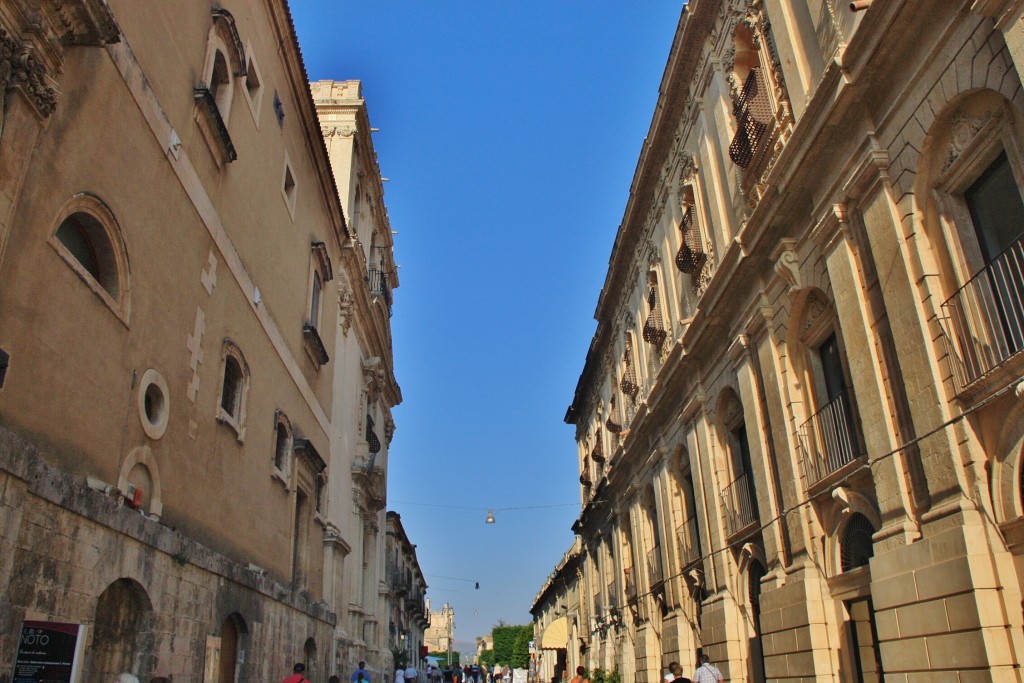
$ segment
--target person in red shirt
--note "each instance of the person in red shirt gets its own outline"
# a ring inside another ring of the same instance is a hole
[[[305,667],[304,664],[300,662],[295,664],[293,668],[293,674],[285,678],[282,683],[310,683],[304,676]]]

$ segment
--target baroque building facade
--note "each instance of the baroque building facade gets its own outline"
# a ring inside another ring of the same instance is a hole
[[[388,646],[396,664],[407,663],[417,666],[425,655],[424,648],[426,644],[425,631],[429,624],[428,602],[425,595],[427,586],[416,556],[415,545],[410,542],[397,512],[389,511],[387,515],[387,532],[386,565],[389,593]]]
[[[0,500],[0,677],[9,677],[23,624],[75,624],[82,644],[77,680],[105,682],[125,670],[141,677],[225,683],[280,679],[302,660],[312,680],[351,670],[361,658],[377,671],[390,671],[388,585],[385,573],[385,487],[393,408],[402,398],[392,370],[389,291],[398,285],[379,177],[365,125],[364,192],[373,196],[374,228],[349,219],[350,188],[338,182],[347,163],[326,145],[286,1],[183,3],[118,0],[0,1]],[[388,306],[370,283],[372,272],[386,272]],[[375,253],[362,245],[370,233],[380,235]]]
[[[429,599],[426,608],[430,615],[430,623],[425,633],[425,643],[430,652],[443,653],[451,652],[455,647],[454,643],[455,625],[455,610],[446,602],[439,611],[430,611]]]
[[[563,648],[541,649],[541,678],[558,681],[560,666],[619,669],[625,680],[654,683],[673,659],[691,676],[697,653],[707,654],[731,681],[1021,680],[1024,634],[1021,612],[1024,414],[1024,218],[1024,119],[1022,3],[1002,1],[839,0],[691,0],[682,12],[595,314],[598,324],[566,420],[576,427],[580,477],[579,550],[560,565],[533,605],[538,641]]]
[[[350,242],[341,261],[337,297],[341,319],[334,351],[339,360],[333,376],[335,437],[340,455],[332,466],[332,480],[339,481],[338,494],[346,503],[335,510],[334,522],[342,539],[352,539],[351,560],[358,570],[345,575],[344,600],[338,607],[340,616],[339,643],[348,662],[365,661],[371,674],[389,674],[393,669],[389,618],[395,608],[395,595],[385,551],[387,535],[386,500],[388,453],[395,427],[391,409],[401,401],[401,392],[394,378],[390,322],[394,290],[398,285],[391,226],[384,201],[382,178],[373,145],[367,108],[359,81],[318,81],[309,85],[344,214],[348,219]]]

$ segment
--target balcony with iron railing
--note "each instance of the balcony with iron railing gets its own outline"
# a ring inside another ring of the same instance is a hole
[[[730,158],[739,166],[744,169],[750,168],[766,146],[762,144],[769,138],[770,129],[774,123],[770,97],[760,67],[754,67],[749,72],[734,106],[734,114],[737,125],[737,130],[729,149]]]
[[[700,559],[701,551],[696,517],[691,517],[679,525],[676,530],[676,535],[678,546],[680,567],[684,568]]]
[[[624,570],[624,588],[627,601],[631,601],[635,599],[637,595],[637,588],[636,581],[632,567],[626,567]]]
[[[800,443],[802,448],[805,471],[808,478],[808,486],[812,486],[857,459],[860,455],[859,443],[854,425],[854,415],[848,390],[843,389],[800,427]]]
[[[750,472],[742,472],[734,481],[724,488],[723,494],[726,510],[726,520],[727,534],[731,536],[736,534],[755,523],[758,518],[758,514],[752,476]]]
[[[956,389],[959,394],[1004,364],[1024,348],[1024,239],[1019,239],[997,256],[965,284],[940,307],[948,355],[950,359]]]
[[[379,296],[383,298],[390,314],[392,303],[391,290],[389,277],[389,273],[376,267],[371,267],[368,271],[367,280],[371,295],[375,297]]]
[[[649,585],[653,588],[663,583],[664,579],[664,575],[660,548],[660,544],[655,544],[646,554]]]

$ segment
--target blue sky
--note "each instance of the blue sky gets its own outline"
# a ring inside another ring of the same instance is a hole
[[[394,410],[397,430],[390,452],[389,508],[399,512],[426,576],[433,610],[448,602],[456,609],[456,640],[471,642],[498,622],[527,623],[535,594],[574,539],[570,527],[580,508],[573,429],[563,423],[595,327],[594,311],[682,5],[681,1],[506,0],[291,0],[292,10],[310,79],[362,79],[382,172],[400,271],[392,321],[396,372],[405,402]],[[494,509],[496,524],[484,524],[487,508]]]

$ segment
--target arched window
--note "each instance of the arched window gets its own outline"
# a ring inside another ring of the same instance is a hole
[[[76,273],[123,321],[127,322],[128,261],[118,226],[110,209],[98,198],[84,193],[75,196],[64,206],[50,240],[51,245]]]
[[[273,458],[274,473],[287,485],[289,480],[291,465],[291,456],[293,449],[293,433],[289,419],[283,412],[277,411],[275,415],[274,451]]]
[[[859,422],[837,318],[834,309],[824,293],[818,289],[812,289],[800,297],[800,302],[794,314],[796,322],[790,327],[798,337],[793,339],[793,348],[800,348],[804,352],[794,361],[803,368],[806,379],[803,384],[807,392],[806,401],[811,410],[800,427],[801,450],[809,486],[813,486],[860,457],[862,452]]]
[[[840,546],[840,565],[843,573],[862,566],[866,566],[873,555],[873,544],[872,537],[876,530],[870,521],[863,514],[855,513],[848,519],[842,534]]]
[[[960,393],[1024,350],[1024,200],[1021,192],[1024,164],[1020,151],[1024,144],[1024,128],[1019,111],[995,90],[981,90],[950,105],[940,113],[927,136],[926,153],[922,155],[915,192],[924,205],[924,227],[938,257],[941,284],[939,314],[945,334],[956,392]]]
[[[239,348],[229,340],[225,340],[222,352],[222,370],[223,374],[222,389],[218,405],[217,416],[219,420],[233,429],[241,441],[244,437],[245,410],[249,379],[249,370]]]
[[[759,518],[756,490],[749,439],[741,402],[733,390],[727,388],[718,402],[718,426],[725,451],[728,455],[726,476],[731,479],[723,491],[728,513],[726,520],[727,534],[736,534],[757,522]]]

